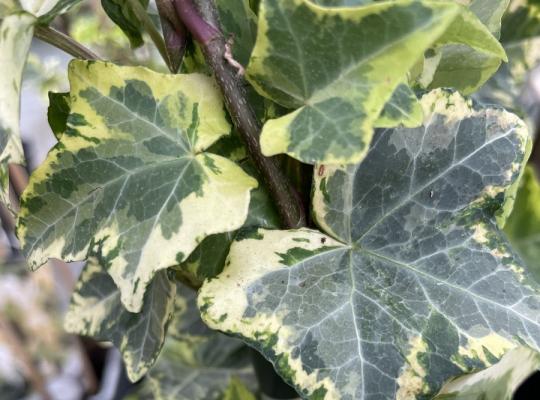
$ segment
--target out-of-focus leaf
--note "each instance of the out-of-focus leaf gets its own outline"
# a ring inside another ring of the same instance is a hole
[[[511,243],[525,262],[530,273],[540,282],[540,185],[537,175],[531,165],[525,171],[518,190],[513,210],[505,225],[505,231]]]

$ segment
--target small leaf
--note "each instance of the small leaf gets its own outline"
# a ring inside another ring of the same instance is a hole
[[[22,199],[17,231],[23,251],[31,267],[36,268],[52,257],[67,260],[81,260],[99,246],[108,271],[120,289],[123,303],[130,312],[141,310],[144,291],[156,271],[176,265],[185,260],[201,240],[208,235],[235,230],[245,222],[249,204],[249,192],[258,183],[231,161],[203,151],[230,130],[219,93],[210,78],[198,74],[184,75],[163,75],[138,67],[122,67],[100,62],[71,61],[69,72],[71,91],[71,112],[68,118],[67,129],[42,165],[33,173]]]
[[[453,2],[437,1],[402,1],[382,2],[354,8],[323,8],[305,0],[263,0],[260,5],[257,41],[247,69],[247,76],[258,92],[285,107],[296,110],[280,118],[267,121],[262,130],[261,145],[265,155],[285,153],[306,163],[348,163],[360,161],[367,151],[372,137],[374,124],[392,93],[426,50],[436,44],[462,43],[499,58],[505,58],[502,47],[482,24],[466,8]]]
[[[167,275],[167,271],[159,271],[149,285],[145,295],[144,304],[140,313],[130,313],[123,306],[120,299],[120,292],[105,269],[99,265],[99,259],[90,259],[83,270],[73,294],[69,308],[64,321],[65,329],[69,332],[92,337],[97,340],[110,341],[120,350],[126,367],[128,376],[131,381],[137,381],[151,368],[160,352],[164,342],[168,325],[174,309],[176,290],[176,285]]]
[[[523,259],[528,267],[528,271],[540,282],[540,185],[537,175],[532,166],[528,166],[525,171],[518,191],[513,210],[505,225],[505,231],[508,236],[510,241],[519,254]]]
[[[70,112],[70,99],[69,92],[65,93],[60,93],[48,92],[49,104],[47,115],[49,124],[57,140],[60,140],[61,135],[67,130],[67,122]]]
[[[507,352],[498,363],[482,371],[456,378],[445,384],[441,391],[435,398],[436,400],[512,400],[514,393],[518,388],[526,379],[540,368],[540,354],[526,347],[518,347]]]
[[[424,126],[412,129],[402,128],[378,130],[369,151],[362,163],[343,167],[325,165],[315,168],[313,211],[315,219],[329,236],[310,229],[283,231],[259,230],[232,243],[226,269],[215,279],[205,282],[199,294],[199,306],[204,320],[212,328],[241,337],[273,363],[277,371],[306,398],[329,399],[432,398],[449,378],[488,367],[497,361],[507,350],[526,343],[536,350],[540,349],[540,287],[523,269],[496,223],[496,212],[504,205],[506,193],[520,175],[529,139],[524,123],[512,114],[500,109],[476,108],[458,94],[437,90],[423,96]]]
[[[495,55],[477,51],[476,49],[461,45],[451,45],[442,46],[438,51],[441,56],[431,83],[429,87],[433,88],[440,87],[450,87],[458,89],[465,94],[469,94],[475,91],[487,81],[497,70],[501,63],[501,58]],[[499,37],[501,25],[501,19],[505,11],[508,6],[509,0],[467,0],[468,7],[489,30],[495,37]],[[477,36],[475,32],[469,32],[471,37]]]
[[[225,392],[230,384],[232,379],[239,378],[251,387],[254,379],[249,352],[240,340],[230,338],[218,332],[212,331],[205,326],[201,319],[195,303],[195,292],[187,290],[180,290],[184,295],[178,298],[176,315],[171,326],[165,346],[155,366],[148,375],[148,384],[154,395],[155,400],[222,400]]]
[[[142,7],[146,10],[148,6],[149,0],[101,0],[102,7],[114,23],[119,26],[124,33],[128,38],[132,47],[135,48],[142,46],[144,42],[142,35],[143,33],[143,26],[133,10],[131,5],[131,1],[136,1],[140,3]]]
[[[22,81],[22,75],[24,66],[30,46],[33,33],[33,26],[36,20],[33,16],[25,13],[8,15],[0,21],[0,71],[2,71],[2,80],[0,80],[0,182],[0,201],[9,206],[9,184],[8,163],[24,163],[24,156],[21,142],[19,121],[20,115],[20,93]]]

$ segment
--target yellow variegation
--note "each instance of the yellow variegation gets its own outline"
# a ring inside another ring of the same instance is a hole
[[[185,260],[201,240],[208,235],[237,229],[244,223],[248,210],[251,189],[258,183],[233,162],[203,150],[230,131],[220,95],[211,79],[200,74],[178,75],[159,74],[141,67],[122,67],[100,62],[72,61],[69,68],[71,91],[71,108],[66,130],[43,164],[31,176],[29,185],[23,195],[17,233],[30,266],[35,269],[51,257],[69,260],[82,260],[91,251],[99,251],[103,258],[104,265],[120,289],[122,302],[130,312],[139,312],[145,289],[156,271],[173,266]]]
[[[482,371],[475,373],[462,376],[451,380],[445,384],[439,393],[434,400],[509,400],[513,399],[514,394],[518,387],[532,374],[540,369],[540,353],[524,346],[512,349],[507,352],[498,363]]]
[[[261,139],[262,150],[267,155],[285,153],[306,163],[350,163],[360,161],[367,151],[377,119],[396,87],[407,78],[407,74],[428,48],[437,45],[460,43],[500,59],[506,59],[502,47],[481,22],[462,5],[446,1],[416,1],[404,0],[380,2],[352,8],[334,8],[318,6],[307,0],[263,0],[260,5],[257,40],[247,70],[247,77],[261,94],[294,111],[280,118],[267,121],[263,128]]]
[[[233,243],[223,273],[204,283],[199,293],[199,308],[206,323],[211,327],[242,338],[263,354],[304,399],[344,400],[405,399],[431,399],[449,378],[492,366],[508,351],[525,343],[535,350],[540,350],[540,286],[525,269],[497,225],[497,218],[512,194],[527,157],[529,137],[523,120],[499,108],[482,108],[453,91],[435,90],[421,97],[425,120],[419,128],[379,129],[366,157],[360,164],[339,166],[320,165],[314,169],[313,218],[326,234],[308,229],[281,231],[260,229],[245,233]]]

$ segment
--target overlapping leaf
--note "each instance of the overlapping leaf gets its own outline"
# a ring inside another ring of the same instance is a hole
[[[438,90],[425,95],[421,100],[426,118],[423,127],[413,129],[379,130],[363,163],[345,168],[322,166],[315,168],[314,217],[327,235],[312,230],[278,231],[260,230],[232,244],[227,267],[217,278],[204,284],[199,297],[199,305],[204,319],[211,327],[240,336],[266,356],[285,379],[295,385],[304,398],[321,399],[430,398],[450,377],[488,367],[508,350],[524,342],[538,350],[540,346],[540,287],[523,269],[496,224],[495,217],[521,171],[527,151],[528,134],[524,123],[512,114],[500,109],[477,109],[458,95]]]
[[[190,255],[186,261],[181,264],[178,268],[179,273],[196,287],[200,287],[205,279],[213,278],[220,273],[223,269],[230,246],[234,239],[241,235],[243,229],[251,227],[279,228],[279,218],[273,205],[269,194],[263,184],[259,186],[251,192],[250,204],[247,218],[242,229],[234,231],[212,235],[204,239]],[[240,164],[246,172],[252,176],[257,176],[256,171],[246,159]]]
[[[97,340],[110,341],[121,351],[127,371],[128,377],[133,381],[139,380],[149,369],[154,363],[164,343],[168,325],[174,309],[176,290],[176,285],[173,280],[168,277],[168,271],[159,271],[149,285],[145,295],[143,307],[139,313],[130,313],[123,306],[120,299],[120,292],[107,272],[99,263],[98,259],[91,259],[84,268],[72,297],[70,306],[65,318],[64,326],[69,332],[92,337]]]
[[[229,131],[220,96],[211,79],[201,75],[165,75],[152,72],[144,68],[120,67],[107,63],[74,61],[70,64],[71,108],[66,131],[43,165],[35,171],[23,196],[17,232],[30,266],[36,268],[52,257],[73,260],[84,259],[89,251],[99,247],[108,271],[121,291],[121,300],[128,310],[135,313],[141,309],[144,290],[156,271],[175,265],[185,260],[201,240],[207,235],[234,230],[243,225],[249,207],[249,191],[258,183],[232,162],[203,150]]]
[[[254,379],[249,354],[240,340],[230,338],[217,332],[212,331],[205,326],[201,319],[195,303],[195,292],[181,291],[185,294],[178,299],[177,312],[163,351],[157,363],[148,376],[149,385],[156,399],[163,400],[221,400],[224,396],[236,379],[240,378],[251,387]]]
[[[540,368],[540,354],[526,347],[519,347],[508,351],[500,361],[495,365],[477,373],[466,375],[453,380],[445,384],[439,395],[434,398],[437,400],[512,400],[516,390],[528,377]]]
[[[497,72],[474,96],[479,101],[486,104],[497,104],[501,105],[506,109],[517,113],[526,120],[531,129],[531,134],[534,134],[536,121],[538,115],[538,111],[536,105],[527,100],[524,93],[529,76],[529,72],[540,63],[540,37],[537,37],[514,42],[504,46],[508,56],[509,62],[502,65]]]
[[[452,87],[457,89],[466,94],[472,93],[485,83],[497,70],[501,63],[500,57],[480,52],[472,48],[461,45],[446,45],[439,49],[440,57],[430,87]],[[501,26],[501,19],[508,5],[509,0],[468,0],[468,7],[490,31],[495,37],[499,37]]]
[[[462,6],[452,2],[434,1],[390,1],[352,8],[323,8],[305,0],[264,0],[260,5],[257,41],[247,69],[248,77],[259,92],[286,107],[297,110],[281,118],[268,121],[262,129],[261,144],[265,154],[286,153],[304,162],[358,162],[367,151],[372,135],[375,122],[395,88],[406,79],[407,73],[428,48],[436,44],[462,43],[499,58],[505,58],[504,52],[496,40],[474,15]]]
[[[22,74],[33,33],[33,26],[36,17],[23,13],[6,16],[0,22],[0,68],[2,75],[0,82],[0,174],[1,178],[0,201],[5,204],[9,204],[8,163],[24,163],[24,156],[19,132],[20,104],[20,92],[22,81]]]

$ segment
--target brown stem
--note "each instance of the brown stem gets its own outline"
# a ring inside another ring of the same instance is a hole
[[[90,50],[70,37],[50,27],[37,25],[35,28],[34,33],[35,37],[60,49],[76,58],[87,60],[99,60],[100,58]]]
[[[305,226],[306,220],[304,208],[298,195],[280,168],[276,159],[266,157],[262,154],[259,142],[261,126],[259,121],[248,103],[244,80],[225,58],[226,50],[226,41],[219,29],[219,25],[215,19],[216,13],[214,3],[209,0],[201,0],[198,9],[191,0],[174,0],[176,10],[180,18],[186,27],[202,47],[207,63],[212,70],[215,78],[222,91],[226,106],[236,127],[246,146],[250,157],[261,174],[275,202],[285,228],[296,228]],[[204,20],[200,12],[204,13]]]

